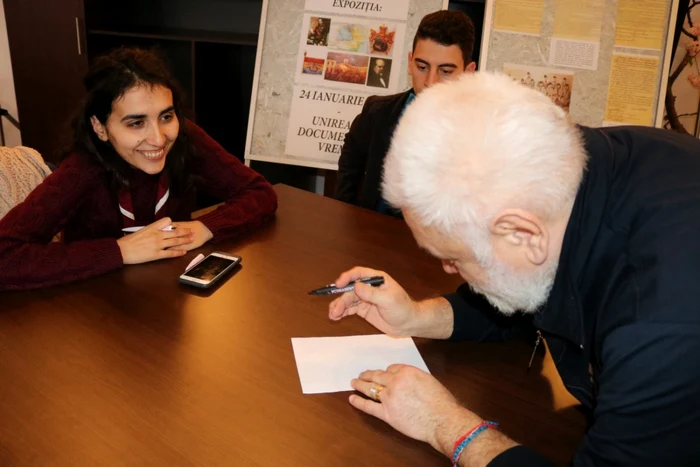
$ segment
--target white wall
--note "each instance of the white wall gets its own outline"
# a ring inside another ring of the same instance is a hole
[[[4,0],[0,0],[0,106],[7,110],[16,119],[18,118],[17,107],[9,47],[3,1]],[[20,133],[6,118],[2,118],[2,122],[5,134],[6,142],[6,146],[16,146],[21,145],[21,137]]]

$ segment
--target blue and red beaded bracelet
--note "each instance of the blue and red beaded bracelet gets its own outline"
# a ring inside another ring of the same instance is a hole
[[[453,453],[451,458],[453,467],[457,467],[457,465],[462,453],[469,443],[481,433],[487,429],[490,428],[497,430],[499,429],[499,423],[488,421],[484,421],[470,430],[456,441],[453,449]]]

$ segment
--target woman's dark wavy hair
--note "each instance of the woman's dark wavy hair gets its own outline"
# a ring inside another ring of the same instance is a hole
[[[106,168],[115,188],[128,186],[128,174],[131,169],[128,163],[117,153],[109,142],[104,142],[98,138],[91,125],[91,117],[94,116],[105,126],[112,111],[114,102],[135,86],[162,86],[172,91],[174,111],[180,123],[180,130],[177,138],[166,159],[165,170],[172,191],[182,193],[190,188],[189,167],[194,154],[188,139],[184,111],[184,98],[182,90],[165,63],[164,59],[155,51],[136,48],[119,48],[95,59],[84,79],[84,86],[87,93],[81,108],[73,121],[73,139],[71,151],[93,158]]]

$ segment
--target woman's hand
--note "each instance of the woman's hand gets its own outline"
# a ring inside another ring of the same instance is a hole
[[[125,236],[117,240],[122,256],[124,264],[139,264],[166,258],[172,258],[182,256],[188,251],[195,240],[195,234],[191,229],[184,227],[165,232],[161,230],[173,224],[170,218],[163,218],[136,232]]]

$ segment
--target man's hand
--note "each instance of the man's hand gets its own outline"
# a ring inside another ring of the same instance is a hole
[[[436,379],[430,374],[411,366],[396,364],[388,367],[386,371],[376,370],[366,371],[351,382],[352,387],[361,393],[371,398],[371,388],[374,383],[384,388],[379,395],[379,402],[356,395],[351,395],[349,401],[354,407],[387,423],[398,431],[412,438],[429,443],[434,448],[447,456],[451,456],[454,443],[461,436],[484,421],[472,412],[461,406],[450,392]],[[485,466],[499,454],[517,444],[494,430],[490,429],[482,433],[465,449],[459,465],[468,466]]]
[[[439,339],[448,339],[452,333],[454,324],[453,311],[448,301],[442,297],[418,302],[414,301],[398,283],[385,272],[367,268],[357,267],[342,274],[334,283],[339,287],[344,287],[351,281],[366,277],[377,276],[384,276],[384,284],[378,287],[374,287],[361,283],[356,283],[353,291],[347,293],[332,302],[329,307],[329,317],[333,320],[338,320],[351,315],[357,314],[384,333],[393,336],[412,336]]]
[[[350,396],[350,403],[357,408],[384,421],[400,432],[410,437],[430,444],[436,449],[440,450],[437,441],[437,432],[452,420],[466,411],[460,406],[452,394],[436,379],[432,375],[412,366],[397,364],[389,366],[386,370],[371,370],[363,372],[359,377],[351,382],[353,388],[371,398],[370,388],[374,383],[384,387],[379,397],[380,402],[354,395]],[[479,424],[481,420],[473,415],[473,425]]]
[[[362,283],[355,283],[354,291],[348,292],[332,302],[329,307],[329,317],[333,320],[339,320],[345,317],[356,314],[363,318],[382,332],[392,336],[411,336],[418,313],[418,303],[412,300],[401,286],[385,272],[362,267],[358,267],[343,273],[335,282],[336,287],[343,287],[352,281],[365,277],[380,276],[384,277],[384,284],[377,287],[370,286]]]

